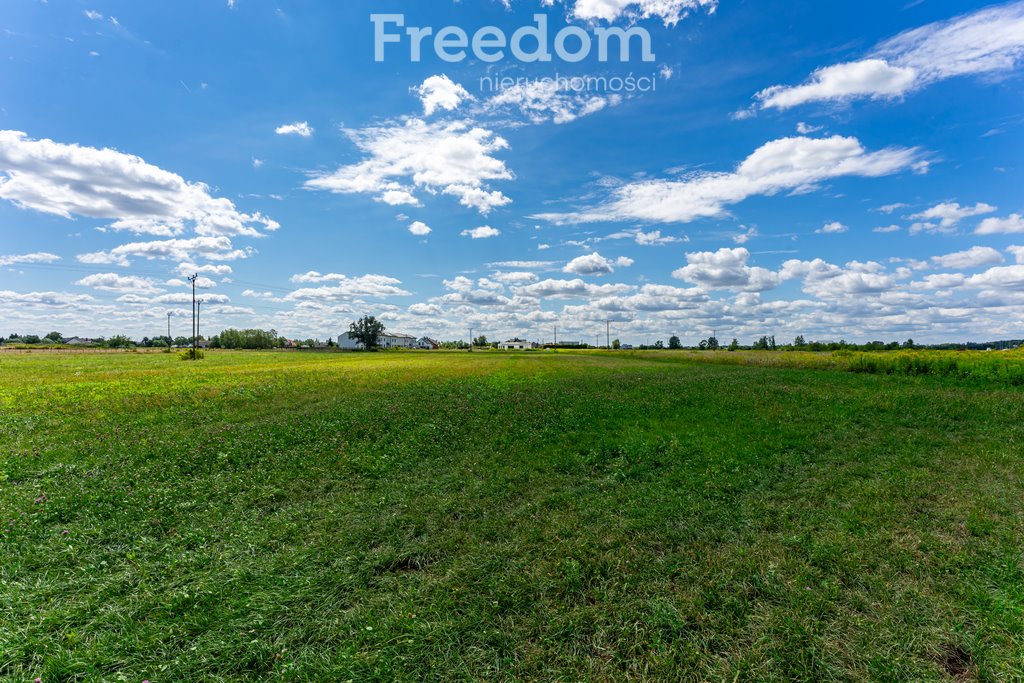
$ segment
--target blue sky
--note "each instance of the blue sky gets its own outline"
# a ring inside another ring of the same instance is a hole
[[[287,2],[198,0],[166,3],[7,0],[0,28],[0,293],[2,333],[161,335],[171,311],[176,334],[187,334],[190,296],[183,276],[202,273],[205,332],[228,327],[272,327],[291,337],[335,337],[359,314],[377,314],[393,330],[446,339],[466,338],[470,327],[493,338],[520,336],[593,341],[611,319],[615,336],[637,344],[678,335],[691,344],[713,332],[748,343],[763,334],[814,339],[954,341],[1020,337],[1024,315],[1024,228],[1020,159],[1024,146],[1024,2],[832,2],[824,13],[820,3],[766,0],[522,0]],[[375,61],[375,14],[403,14],[405,27],[500,29],[507,37],[545,17],[552,61],[526,63],[510,53],[489,64],[469,50],[462,61],[444,61],[426,37],[420,61],[412,61],[407,35]],[[638,32],[627,59],[599,60],[596,36],[608,27],[647,32],[654,59],[644,61]],[[595,47],[581,62],[567,62],[555,52],[556,34],[570,26]]]

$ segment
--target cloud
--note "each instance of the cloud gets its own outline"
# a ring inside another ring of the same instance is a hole
[[[305,138],[310,138],[315,133],[314,129],[305,121],[282,125],[275,129],[276,135],[296,135]]]
[[[77,285],[104,291],[145,293],[156,293],[161,291],[151,279],[135,276],[125,276],[112,273],[104,273],[86,276],[75,283]]]
[[[616,267],[628,267],[633,265],[633,260],[626,257],[621,257],[615,260],[606,258],[596,252],[573,259],[563,269],[564,273],[586,276],[600,276],[613,273]]]
[[[891,214],[897,211],[908,207],[908,205],[904,203],[894,203],[879,207],[876,211],[887,214]]]
[[[1024,266],[1024,246],[1011,246],[1007,248],[1008,252],[1014,255],[1017,263]]]
[[[534,81],[519,83],[504,89],[486,101],[484,105],[485,110],[492,113],[496,111],[509,108],[514,109],[524,115],[534,124],[550,121],[556,124],[564,124],[621,103],[622,97],[616,94],[598,95],[575,91],[568,79]]]
[[[426,236],[432,233],[432,229],[424,223],[420,221],[414,221],[408,228],[410,233],[417,236]]]
[[[130,257],[137,257],[149,259],[168,259],[180,261],[191,261],[197,258],[213,261],[230,261],[248,258],[256,252],[251,249],[235,249],[228,237],[195,237],[197,238],[130,243],[116,247],[106,252],[96,252],[77,256],[78,262],[90,264],[115,264],[125,266],[130,265]]]
[[[260,228],[272,231],[281,226],[260,214],[246,214],[238,211],[229,199],[212,197],[208,186],[201,183],[189,183],[179,176],[149,164],[140,158],[112,150],[57,143],[50,140],[31,140],[23,132],[0,130],[0,198],[13,202],[16,206],[70,219],[75,216],[99,219],[114,219],[110,230],[167,237],[179,235],[189,228],[199,235],[263,237]]]
[[[42,252],[36,252],[22,255],[0,255],[0,267],[21,264],[48,264],[61,260],[61,257],[50,253]]]
[[[965,284],[966,278],[961,274],[944,273],[938,274],[928,275],[921,281],[911,283],[910,288],[918,290],[948,290],[963,286]]]
[[[412,90],[419,95],[423,105],[424,115],[429,116],[439,110],[452,111],[458,108],[462,102],[474,99],[462,85],[453,82],[446,74],[430,76],[419,86]]]
[[[64,292],[28,292],[22,293],[3,289],[0,293],[0,303],[7,304],[37,305],[60,308],[76,307],[96,300],[92,296],[71,294]]]
[[[443,309],[435,304],[417,303],[408,307],[408,312],[413,315],[418,316],[441,317],[444,313]]]
[[[816,234],[840,234],[848,232],[849,227],[837,221],[833,221],[825,225],[820,229],[816,231]]]
[[[1024,2],[1017,1],[989,8],[905,32],[880,44],[864,59],[818,69],[804,84],[796,86],[774,86],[761,91],[755,97],[759,108],[786,109],[813,102],[832,101],[842,102],[860,98],[886,99],[900,97],[939,81],[959,76],[1002,73],[1015,69],[1024,54]]]
[[[333,173],[317,175],[306,182],[306,188],[347,194],[358,193],[375,194],[377,200],[393,204],[419,204],[414,191],[423,190],[432,194],[439,193],[457,197],[462,205],[476,209],[483,214],[512,202],[501,193],[488,188],[491,181],[512,179],[513,175],[502,161],[492,155],[507,148],[509,144],[501,137],[468,121],[446,121],[429,123],[420,119],[412,118],[400,123],[347,131],[348,136],[367,158],[356,164],[341,167]]]
[[[891,148],[869,153],[856,138],[834,136],[821,139],[802,137],[783,138],[766,143],[743,161],[734,172],[699,172],[681,180],[644,180],[614,188],[613,195],[607,202],[591,209],[570,213],[552,213],[535,216],[559,224],[636,220],[665,223],[689,222],[699,218],[720,217],[726,213],[726,207],[759,195],[771,196],[787,190],[806,190],[823,181],[846,176],[875,177],[890,175],[909,168],[923,168],[919,149]]]
[[[634,287],[622,284],[595,285],[587,283],[583,279],[563,280],[550,279],[515,289],[522,296],[541,298],[597,298],[616,295],[632,291]]]
[[[873,232],[881,234],[885,234],[898,232],[903,229],[898,225],[890,225],[888,226],[882,226],[874,228]]]
[[[592,21],[597,20],[612,22],[624,17],[631,21],[642,18],[658,17],[667,25],[675,25],[695,10],[704,9],[710,13],[714,12],[717,7],[718,0],[576,0],[572,12],[575,18]]]
[[[687,241],[681,238],[670,236],[663,236],[660,230],[645,232],[639,229],[630,229],[608,235],[604,240],[632,239],[637,244],[641,246],[660,246]]]
[[[966,280],[966,287],[979,288],[1002,290],[1024,290],[1024,266],[1020,265],[994,267],[983,273],[971,277]]]
[[[512,260],[510,261],[493,262],[487,264],[487,268],[505,268],[531,270],[539,270],[548,269],[557,264],[552,261],[534,261]]]
[[[536,282],[539,278],[535,273],[522,271],[515,271],[509,272],[499,271],[492,274],[491,279],[505,285],[516,285],[520,286]]]
[[[774,86],[761,91],[755,97],[763,108],[787,109],[810,102],[829,100],[843,100],[869,96],[875,98],[897,97],[905,93],[914,85],[917,75],[913,69],[893,66],[880,59],[869,59],[826,67],[814,72],[807,83],[796,87]]]
[[[688,265],[673,272],[674,278],[686,281],[706,289],[725,289],[754,292],[764,291],[777,287],[781,282],[780,275],[764,268],[748,266],[750,252],[744,247],[732,249],[723,248],[715,252],[695,252],[686,254]]]
[[[975,231],[976,234],[983,235],[1024,233],[1024,216],[1015,212],[1006,218],[988,218],[982,221]]]
[[[804,291],[823,299],[840,299],[853,295],[868,295],[885,293],[895,289],[898,283],[896,278],[885,272],[885,267],[876,262],[861,263],[851,262],[844,268],[818,259],[811,261],[790,260],[785,263],[777,275],[783,280],[802,278]]]
[[[232,274],[233,270],[231,266],[224,264],[209,264],[199,265],[194,263],[186,262],[178,265],[177,272],[183,277],[187,277],[196,274],[201,274],[223,276]]]
[[[740,245],[746,244],[748,242],[752,239],[759,236],[759,232],[756,227],[752,227],[740,226],[747,229],[743,232],[732,236],[733,242]]]
[[[334,273],[323,275],[315,271],[311,271],[305,274],[292,276],[291,281],[297,283],[334,283],[333,285],[315,288],[305,288],[299,289],[283,297],[280,301],[316,301],[345,300],[357,297],[386,298],[396,296],[409,296],[411,293],[399,287],[402,281],[388,276],[371,274],[351,278],[344,275]]]
[[[937,256],[932,258],[933,263],[940,267],[956,269],[969,269],[983,266],[1003,263],[1004,259],[1000,252],[990,247],[975,246],[968,250],[949,254],[944,256]]]
[[[952,232],[963,219],[995,212],[998,208],[981,202],[972,207],[963,207],[957,203],[941,203],[924,211],[910,216],[909,218],[920,221],[938,221],[938,226],[926,230],[930,232]]]
[[[498,236],[502,233],[499,230],[489,226],[481,226],[476,228],[464,230],[461,232],[461,236],[466,237],[470,237],[475,240],[480,239],[486,239]]]

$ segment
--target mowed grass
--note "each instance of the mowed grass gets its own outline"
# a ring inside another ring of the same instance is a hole
[[[834,371],[698,363],[686,356],[593,353],[267,354],[223,352],[189,364],[163,354],[0,354],[0,679],[14,681],[459,681],[833,681],[1023,680],[1024,670],[1024,393],[1017,388],[944,378],[877,376]]]

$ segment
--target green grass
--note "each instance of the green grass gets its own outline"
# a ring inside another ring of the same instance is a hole
[[[0,354],[0,681],[90,681],[669,681],[1022,680],[1024,670],[1024,394],[1005,382],[853,373],[825,357],[819,369],[765,367],[786,354],[749,355],[745,364],[697,363],[692,354],[531,353],[309,354],[215,352],[199,363],[183,363],[171,354]]]

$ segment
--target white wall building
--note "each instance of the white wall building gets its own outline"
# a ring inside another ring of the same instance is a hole
[[[501,350],[529,350],[535,348],[536,345],[528,341],[516,338],[498,344],[498,348]]]
[[[398,333],[386,333],[378,337],[378,347],[385,349],[399,348],[416,349],[420,348],[419,341],[416,337]],[[350,332],[346,332],[338,337],[338,345],[339,349],[354,350],[362,349],[363,345],[357,341]]]

